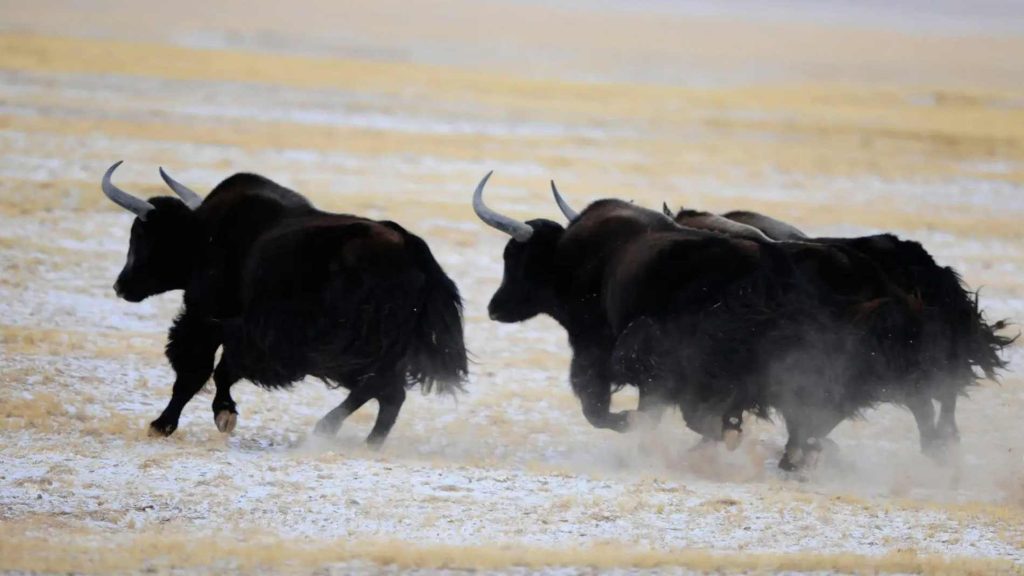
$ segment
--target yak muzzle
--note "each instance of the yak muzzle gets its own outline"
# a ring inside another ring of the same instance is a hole
[[[126,289],[120,279],[113,284],[113,289],[118,297],[128,302],[137,303],[145,299],[145,295],[136,294]]]

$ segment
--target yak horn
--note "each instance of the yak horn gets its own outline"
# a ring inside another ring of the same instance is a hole
[[[518,242],[526,242],[532,236],[534,229],[528,225],[507,216],[502,215],[489,208],[484,204],[482,196],[484,188],[493,171],[486,174],[476,187],[473,198],[473,207],[476,214],[484,223],[511,236]]]
[[[576,219],[579,215],[576,211],[572,209],[560,194],[553,180],[551,182],[551,187],[556,203],[563,214],[570,222]]]
[[[202,204],[203,200],[201,196],[171,177],[160,166],[159,171],[160,175],[164,181],[171,189],[191,210],[195,210]]]
[[[144,221],[147,215],[150,211],[154,210],[154,206],[149,202],[136,197],[122,190],[112,183],[111,178],[114,171],[121,165],[123,161],[119,161],[109,167],[103,177],[101,186],[104,194],[113,202],[123,208],[135,214],[139,219]]]
[[[668,206],[666,202],[663,202],[663,205],[662,210],[665,216],[669,217],[674,219],[674,215],[671,210]]]

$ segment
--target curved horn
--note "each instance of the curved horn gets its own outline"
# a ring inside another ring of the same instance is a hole
[[[473,207],[476,214],[486,224],[511,236],[518,242],[525,242],[532,236],[534,229],[528,225],[506,216],[500,214],[492,210],[485,205],[482,198],[483,190],[493,171],[486,174],[476,188],[473,197]]]
[[[579,214],[571,208],[558,191],[554,181],[552,179],[551,183],[551,187],[556,203],[563,214],[570,222],[577,218]]]
[[[101,186],[103,192],[111,201],[125,209],[135,214],[139,219],[144,221],[148,213],[154,209],[153,205],[122,190],[112,183],[111,178],[114,171],[121,165],[123,161],[119,161],[109,167],[103,177]]]
[[[160,175],[164,181],[179,198],[192,210],[196,209],[203,203],[203,198],[199,195],[187,187],[171,177],[160,166],[159,171]]]
[[[663,202],[663,205],[662,210],[665,216],[669,217],[670,218],[674,218],[674,215],[669,207],[668,208],[667,202]]]

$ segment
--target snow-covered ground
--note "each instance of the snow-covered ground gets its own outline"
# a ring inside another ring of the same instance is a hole
[[[520,217],[556,217],[547,189],[551,177],[575,204],[614,194],[657,208],[662,202],[710,209],[749,208],[768,211],[817,234],[852,235],[887,229],[922,241],[938,260],[961,270],[993,318],[1024,319],[1024,122],[1021,92],[832,85],[703,90],[625,84],[572,84],[413,63],[335,61],[88,40],[32,38],[0,33],[0,570],[9,572],[354,573],[385,571],[532,573],[760,571],[997,573],[1024,570],[1024,379],[1011,371],[1000,384],[985,382],[960,404],[961,450],[943,467],[919,455],[913,418],[901,408],[881,407],[833,432],[841,451],[810,474],[789,477],[774,468],[785,436],[779,423],[752,422],[739,451],[690,451],[697,439],[673,413],[657,429],[621,435],[589,427],[567,385],[568,353],[563,331],[548,318],[508,326],[489,321],[485,305],[500,281],[503,237],[474,220],[468,200],[478,178],[493,168],[490,204]],[[306,193],[321,207],[396,220],[425,238],[465,295],[467,342],[474,359],[467,393],[455,399],[413,393],[381,452],[363,447],[376,407],[368,406],[348,420],[335,441],[312,437],[313,423],[345,396],[313,380],[274,394],[244,383],[236,387],[240,424],[230,437],[216,432],[207,389],[186,408],[179,430],[169,439],[148,438],[145,427],[167,403],[173,376],[162,356],[164,336],[181,298],[171,293],[134,305],[116,299],[110,287],[123,263],[131,218],[104,200],[97,185],[104,168],[121,158],[118,184],[142,195],[163,194],[158,165],[199,191],[236,171],[256,171]],[[636,404],[628,389],[615,398],[620,407]],[[1019,345],[1007,352],[1015,366],[1024,361]]]

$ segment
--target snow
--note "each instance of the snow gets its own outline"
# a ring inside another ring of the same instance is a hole
[[[509,326],[488,320],[486,304],[500,282],[505,238],[474,220],[468,202],[473,186],[492,167],[491,204],[516,214],[556,218],[546,181],[554,176],[574,203],[615,191],[654,208],[667,198],[699,207],[789,209],[810,232],[848,235],[888,229],[919,240],[943,263],[958,267],[972,286],[986,285],[981,300],[991,318],[1024,318],[1024,246],[1006,223],[1024,215],[1019,152],[999,150],[1007,158],[965,155],[936,178],[915,147],[879,174],[849,172],[844,144],[817,134],[843,170],[800,171],[782,161],[753,170],[774,147],[799,146],[771,121],[792,119],[789,112],[751,110],[753,98],[728,96],[659,124],[642,111],[686,109],[685,95],[636,92],[637,107],[608,122],[558,106],[580,98],[574,88],[555,83],[515,101],[514,115],[493,102],[490,88],[421,86],[413,94],[191,79],[156,70],[151,77],[44,70],[0,73],[0,164],[0,572],[264,572],[371,573],[389,571],[573,574],[601,570],[617,573],[787,570],[798,573],[1021,570],[1024,565],[1024,427],[1019,426],[1024,397],[1020,372],[1009,372],[1001,384],[984,382],[958,405],[962,448],[943,466],[920,455],[913,417],[888,405],[841,425],[831,436],[841,448],[811,473],[788,475],[775,468],[785,438],[781,422],[749,422],[739,451],[691,450],[697,439],[672,411],[657,428],[624,435],[590,428],[568,386],[569,352],[562,329],[547,317]],[[313,424],[345,396],[312,380],[272,393],[242,382],[234,390],[240,413],[236,432],[222,436],[213,425],[209,388],[192,400],[172,438],[150,439],[145,430],[169,400],[173,375],[162,355],[166,331],[181,303],[177,292],[132,305],[117,299],[110,288],[125,258],[131,218],[102,199],[97,178],[111,162],[125,158],[118,184],[141,195],[162,193],[157,165],[201,192],[235,171],[257,171],[310,195],[320,206],[393,219],[424,237],[465,296],[466,337],[474,360],[467,394],[454,399],[412,393],[385,448],[375,453],[363,444],[377,408],[368,406],[348,420],[335,440],[312,437]],[[770,123],[766,129],[727,128],[702,123],[717,118]],[[636,406],[634,391],[617,394],[616,410]],[[1007,353],[1015,367],[1024,360],[1018,345]],[[973,219],[931,221],[965,212]]]

